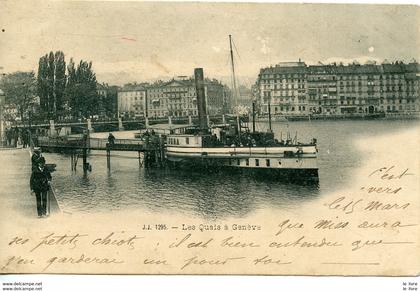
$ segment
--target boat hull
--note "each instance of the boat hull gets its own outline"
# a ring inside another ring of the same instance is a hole
[[[167,158],[167,166],[172,169],[177,169],[195,172],[200,172],[209,174],[222,172],[228,174],[246,174],[262,179],[272,179],[284,181],[292,183],[300,183],[305,182],[314,183],[318,183],[319,179],[318,172],[318,168],[292,168],[256,167],[250,167],[229,165],[229,162],[217,159],[175,159]]]
[[[317,151],[315,146],[292,146],[288,147],[243,147],[225,148],[198,148],[176,147],[167,147],[166,152],[167,159],[175,163],[186,163],[192,165],[197,165],[201,166],[206,165],[210,166],[214,165],[226,167],[231,167],[280,170],[289,169],[318,169],[317,162]]]
[[[275,176],[290,179],[318,179],[317,149],[315,144],[305,144],[285,145],[258,147],[235,147],[201,147],[201,141],[195,136],[185,136],[179,135],[175,137],[170,137],[169,142],[165,149],[166,160],[171,167],[183,168],[192,171],[216,172],[222,170],[228,170],[232,172],[251,173],[271,177]]]
[[[203,158],[190,158],[168,157],[167,162],[168,166],[173,169],[181,169],[196,172],[215,173],[220,172],[250,174],[256,176],[265,178],[287,180],[291,182],[306,180],[311,181],[319,181],[318,171],[315,158],[309,159],[281,159],[281,165],[271,161],[275,160],[278,161],[278,159],[270,159],[270,164],[268,167],[265,159],[258,159],[262,162],[257,166],[249,161],[247,166],[246,161],[248,159],[225,159]]]

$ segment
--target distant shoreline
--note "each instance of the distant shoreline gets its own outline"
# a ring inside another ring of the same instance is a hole
[[[298,121],[329,120],[420,120],[420,113],[410,114],[399,114],[393,113],[391,114],[351,114],[329,115],[306,115],[272,116],[272,121],[274,122],[278,121],[279,122]],[[259,117],[257,121],[268,121],[268,117]]]

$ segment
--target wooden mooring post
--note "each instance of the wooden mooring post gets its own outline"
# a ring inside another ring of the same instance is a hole
[[[85,173],[89,170],[89,164],[87,162],[87,148],[85,148],[87,147],[83,148],[83,154],[82,152],[83,158],[83,169]]]
[[[74,156],[72,152],[70,155],[71,170],[73,173],[74,169]]]
[[[70,153],[71,170],[72,171],[76,171],[77,167],[78,158],[78,154],[77,151],[73,150]]]
[[[144,159],[144,167],[147,168],[158,167],[162,167],[164,163],[163,162],[164,157],[163,150],[163,142],[162,138],[156,135],[152,134],[151,136],[146,136],[145,142]]]
[[[141,151],[138,151],[138,157],[139,167],[142,167],[143,165],[143,163],[141,155]]]
[[[134,146],[122,144],[113,144],[107,143],[105,148],[106,154],[107,166],[107,170],[111,172],[111,151],[137,151],[138,155],[138,163],[139,167],[151,168],[158,167],[163,167],[165,164],[164,143],[158,136],[146,140],[146,144],[143,146]],[[87,156],[89,148],[86,146],[84,146],[80,149],[82,150],[80,154],[83,159],[83,169],[85,173],[92,170],[90,165],[87,160]],[[72,170],[75,171],[78,157],[75,152],[72,152],[71,159]]]
[[[159,166],[161,166],[161,163],[160,154],[158,150],[148,150],[144,152],[144,164],[145,168],[151,168]]]
[[[107,168],[109,172],[111,169],[111,153],[110,146],[108,143],[106,146],[106,152],[107,164]]]

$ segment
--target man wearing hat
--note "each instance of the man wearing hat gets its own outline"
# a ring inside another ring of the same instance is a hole
[[[45,158],[41,156],[38,160],[36,168],[33,169],[30,181],[30,187],[33,192],[35,192],[37,204],[37,212],[39,218],[43,217],[47,215],[47,198],[48,192],[50,188],[50,182],[52,178],[50,172],[45,166]]]
[[[42,157],[41,150],[39,147],[35,147],[31,158],[32,164],[32,172],[38,168],[39,161],[41,158]]]

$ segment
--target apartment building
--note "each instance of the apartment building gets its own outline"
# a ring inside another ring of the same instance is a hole
[[[281,63],[272,67],[261,69],[257,82],[258,94],[262,113],[267,113],[270,102],[273,114],[294,115],[304,115],[313,114],[336,115],[360,113],[370,114],[375,113],[411,113],[420,111],[419,84],[420,86],[419,64],[415,62],[407,64],[400,62],[362,65],[354,63],[349,65],[335,64],[329,64],[307,65],[303,62],[297,62]]]
[[[184,78],[173,79],[167,82],[159,81],[152,84],[145,84],[141,86],[125,86],[118,94],[118,109],[121,114],[135,115],[140,116],[146,116],[147,109],[147,116],[153,118],[169,116],[177,117],[188,116],[195,116],[198,114],[197,109],[197,102],[195,84],[193,79],[184,77]],[[215,79],[205,79],[205,95],[207,107],[207,114],[212,115],[226,113],[228,109],[230,97],[230,92],[228,88]]]
[[[143,117],[146,116],[146,87],[143,85],[132,84],[128,84],[118,91],[118,98],[117,96],[118,104],[118,113],[123,116],[139,116]]]

